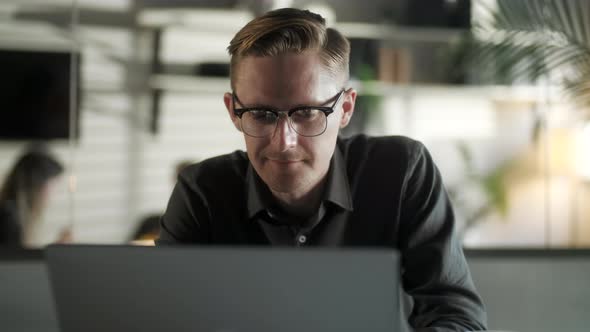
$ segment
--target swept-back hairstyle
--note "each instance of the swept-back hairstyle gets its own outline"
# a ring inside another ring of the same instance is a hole
[[[325,20],[319,15],[306,10],[302,10],[291,8],[284,8],[269,12],[249,22],[232,39],[228,48],[231,59],[230,68],[232,89],[235,89],[235,73],[241,59],[247,56],[257,56],[261,57],[282,55],[288,53],[300,53],[306,51],[317,51],[323,65],[335,78],[346,82],[349,77],[349,66],[350,44],[346,38],[337,30],[326,27]]]

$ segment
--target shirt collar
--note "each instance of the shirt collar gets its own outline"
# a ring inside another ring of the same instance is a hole
[[[271,205],[272,199],[272,194],[266,185],[256,172],[250,162],[247,171],[246,176],[247,204],[248,216],[249,220],[262,211],[266,211]]]
[[[329,201],[348,211],[352,211],[353,209],[352,197],[346,169],[346,165],[342,153],[337,145],[331,161],[330,168],[327,176],[326,189],[323,198],[324,201]]]
[[[321,201],[328,201],[348,211],[352,211],[353,207],[348,178],[346,172],[346,165],[341,151],[337,146],[333,155],[327,175],[326,187]],[[268,187],[259,176],[254,169],[251,164],[249,164],[246,176],[247,205],[248,219],[252,218],[262,211],[267,211],[275,205],[273,197]]]

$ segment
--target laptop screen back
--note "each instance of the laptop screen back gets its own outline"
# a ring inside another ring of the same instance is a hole
[[[379,251],[254,248],[186,247],[52,246],[47,251],[50,273],[56,299],[62,332],[89,331],[111,332],[149,331],[263,332],[388,331],[395,331],[399,323],[399,257],[392,251]]]
[[[58,332],[58,326],[53,299],[48,280],[47,268],[41,251],[34,250],[0,248],[0,331],[21,332],[34,332],[38,331],[51,332]]]

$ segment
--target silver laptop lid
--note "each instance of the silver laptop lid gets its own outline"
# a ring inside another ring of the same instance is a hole
[[[0,248],[0,331],[21,332],[35,332],[39,331],[50,332],[58,332],[58,327],[53,298],[50,289],[47,270],[42,251],[10,248]]]
[[[57,305],[59,321],[63,332],[94,331],[127,332],[131,331],[218,332],[258,332],[395,331],[400,320],[399,293],[399,257],[394,251],[372,250],[297,249],[261,247],[257,248],[187,247],[75,246],[51,246],[47,250],[50,275]]]

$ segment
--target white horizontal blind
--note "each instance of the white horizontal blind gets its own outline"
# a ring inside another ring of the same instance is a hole
[[[164,210],[172,188],[175,165],[182,160],[199,160],[243,148],[243,138],[233,126],[223,104],[223,93],[229,90],[229,79],[224,86],[217,83],[218,92],[213,94],[209,86],[208,93],[164,93],[160,106],[157,133],[151,133],[147,127],[151,105],[134,101],[126,84],[138,74],[128,65],[133,54],[133,37],[130,30],[84,26],[83,21],[78,33],[82,48],[81,56],[82,104],[80,123],[81,135],[71,152],[66,140],[48,142],[49,147],[66,166],[73,178],[64,177],[55,186],[43,216],[32,237],[32,244],[43,245],[53,242],[62,230],[73,224],[74,242],[93,243],[119,243],[127,240],[141,218],[147,214],[160,213]],[[3,178],[27,142],[5,142],[0,142],[0,174]],[[214,53],[216,60],[225,53],[224,47],[213,53],[202,47],[205,59]],[[67,183],[73,179],[73,192],[69,191]]]
[[[165,95],[162,102],[162,110],[159,133],[155,135],[142,133],[141,166],[139,173],[139,193],[138,216],[163,212],[169,197],[175,176],[175,166],[180,161],[186,160],[199,161],[214,156],[231,152],[237,149],[243,149],[243,139],[241,135],[234,127],[223,104],[221,92],[217,95],[205,94],[178,94],[170,93]]]

